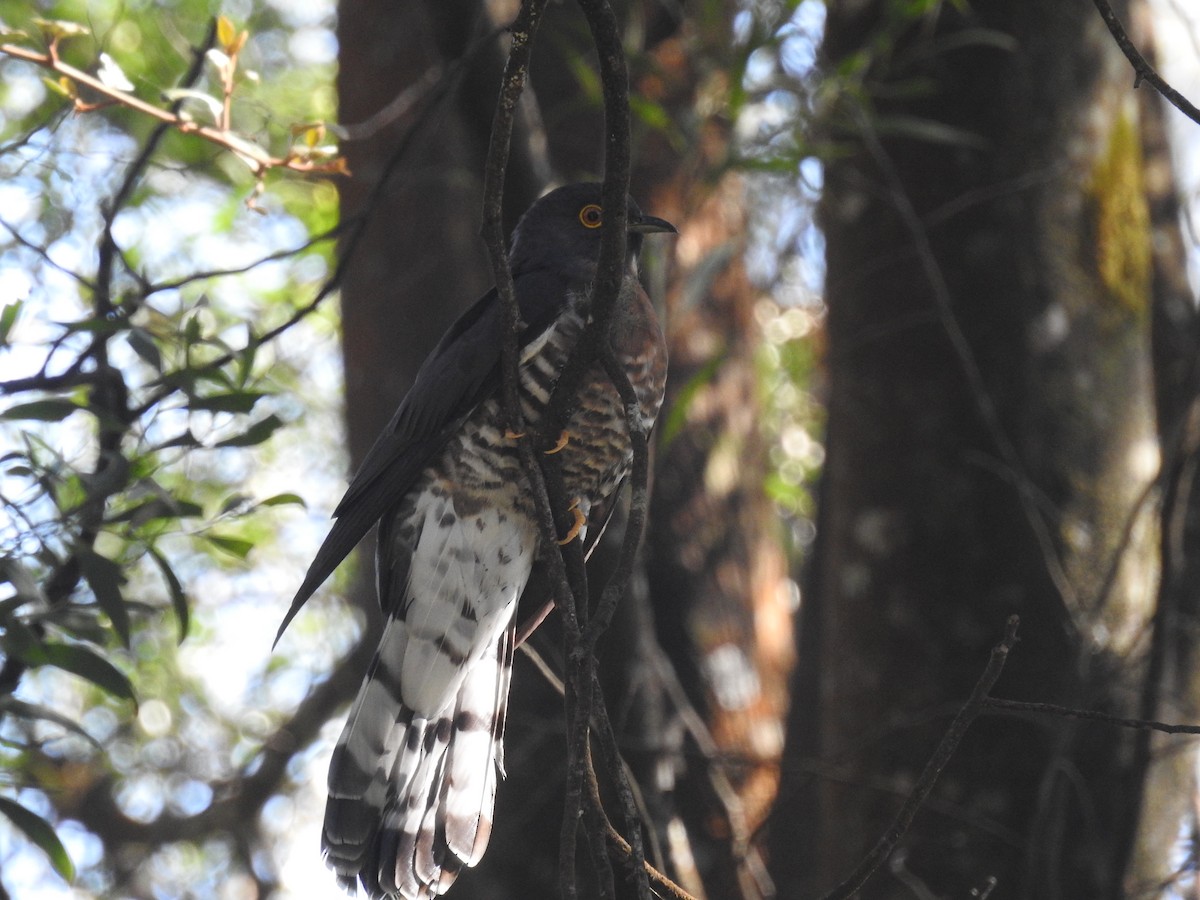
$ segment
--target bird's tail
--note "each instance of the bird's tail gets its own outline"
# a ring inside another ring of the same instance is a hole
[[[462,868],[478,863],[489,841],[498,773],[503,775],[502,740],[514,645],[514,630],[511,621],[484,650],[481,657],[462,666],[465,676],[440,715],[421,718],[402,702],[398,676],[409,641],[408,625],[402,618],[390,618],[380,646],[333,753],[328,780],[329,795],[323,831],[323,850],[342,887],[351,888],[360,880],[369,897],[428,897],[444,893]]]

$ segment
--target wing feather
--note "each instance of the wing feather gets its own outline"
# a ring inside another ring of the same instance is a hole
[[[276,644],[300,608],[378,521],[399,504],[426,466],[445,445],[479,403],[498,390],[503,314],[497,291],[493,288],[458,318],[420,368],[413,385],[390,422],[373,445],[334,512],[336,520],[317,553],[276,634]],[[514,279],[522,325],[518,345],[525,346],[550,327],[567,291],[579,289],[545,268],[521,272]]]

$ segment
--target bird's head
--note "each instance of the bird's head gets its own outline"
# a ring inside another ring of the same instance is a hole
[[[514,273],[550,266],[587,282],[595,276],[599,255],[603,220],[602,187],[600,183],[578,183],[557,188],[536,201],[522,217],[514,232],[510,259]],[[630,197],[627,201],[627,261],[631,267],[635,264],[645,233],[676,233],[677,229],[665,220],[644,214]]]

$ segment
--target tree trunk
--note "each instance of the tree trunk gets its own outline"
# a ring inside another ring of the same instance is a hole
[[[921,20],[901,21],[885,3],[831,5],[823,54],[835,91],[826,126],[838,148],[828,166],[821,216],[827,242],[829,419],[818,537],[804,598],[802,654],[780,799],[772,821],[773,866],[785,897],[827,888],[847,874],[884,831],[958,705],[969,693],[1010,613],[1021,615],[1021,639],[995,691],[998,696],[1135,715],[1143,686],[1158,567],[1152,483],[1157,463],[1149,335],[1152,295],[1151,236],[1137,102],[1127,64],[1086,0],[1044,4],[999,0],[960,11],[944,6]],[[868,897],[964,896],[996,884],[997,897],[1117,897],[1140,790],[1132,732],[1060,718],[987,716],[976,722],[898,851],[862,892]]]

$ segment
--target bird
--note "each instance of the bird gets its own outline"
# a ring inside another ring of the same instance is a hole
[[[495,287],[459,317],[421,366],[411,388],[359,468],[334,513],[335,523],[318,551],[280,627],[276,642],[303,604],[372,527],[378,525],[376,585],[386,623],[377,649],[332,755],[322,839],[324,857],[342,887],[352,891],[360,884],[369,898],[427,898],[445,893],[462,869],[479,863],[489,841],[498,778],[503,775],[503,735],[516,634],[518,602],[543,547],[532,495],[502,401],[500,366],[505,315]],[[557,188],[533,203],[516,224],[507,257],[519,311],[519,398],[527,429],[540,427],[555,386],[592,317],[590,288],[597,274],[604,211],[599,183],[576,183]],[[560,541],[596,539],[632,464],[625,404],[598,361],[585,370],[556,452],[576,523]],[[636,394],[642,426],[649,431],[663,403],[667,360],[666,343],[651,302],[638,281],[638,258],[645,234],[677,232],[673,224],[640,211],[631,197],[627,200],[627,257],[607,337]]]

